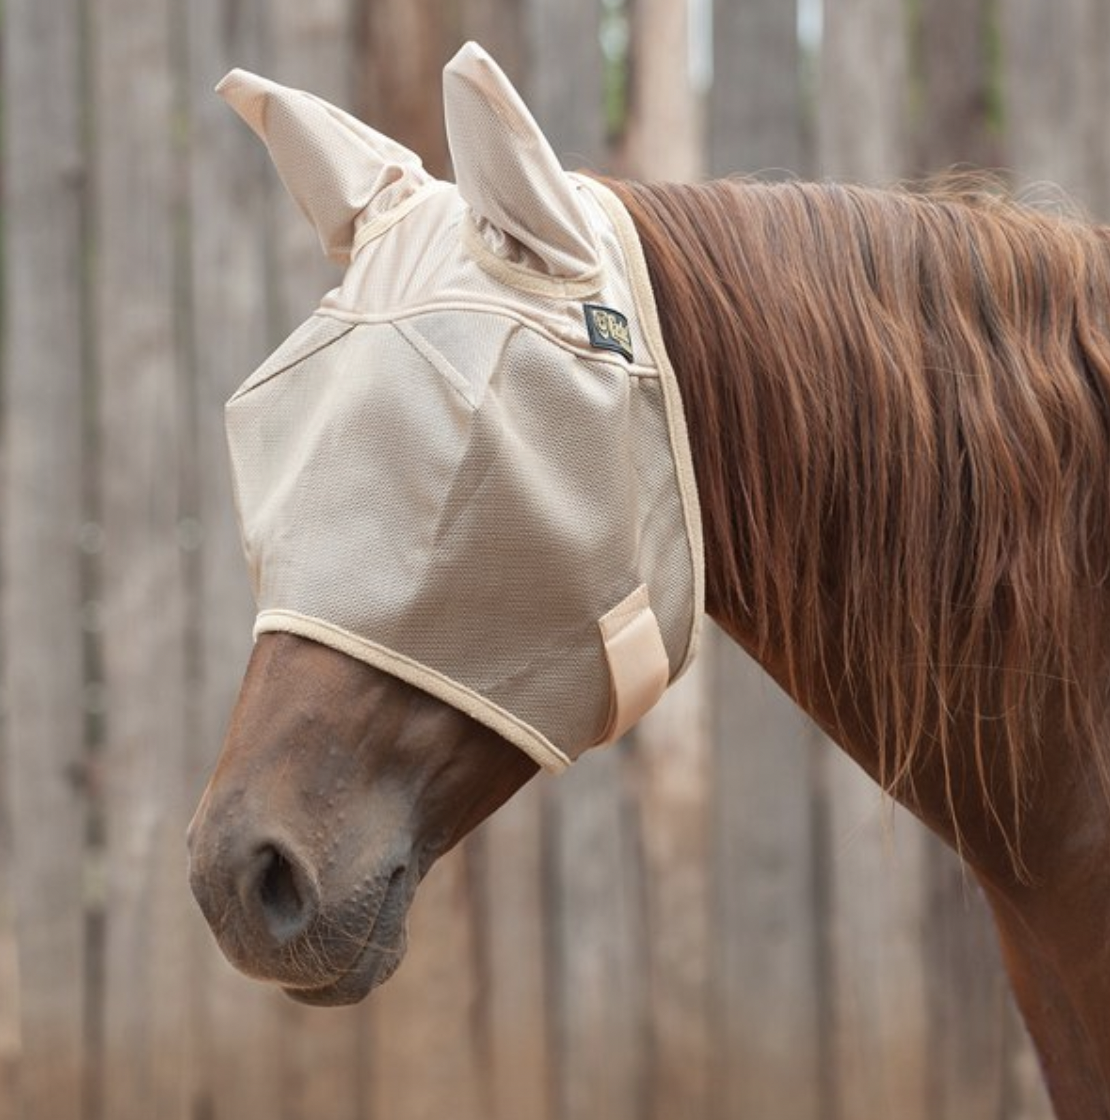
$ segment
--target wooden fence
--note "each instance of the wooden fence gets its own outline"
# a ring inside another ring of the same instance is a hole
[[[1100,0],[826,0],[796,9],[788,0],[442,0],[5,0],[2,11],[4,339],[0,540],[2,555],[0,798],[0,1120],[478,1120],[880,1120],[1035,1120],[1049,1116],[1029,1047],[1009,1001],[982,903],[952,857],[880,796],[735,649],[715,636],[686,683],[619,748],[586,757],[567,777],[536,781],[428,876],[412,917],[410,957],[395,979],[357,1008],[311,1011],[233,973],[220,959],[186,887],[183,831],[218,747],[248,650],[252,611],[231,510],[222,434],[222,401],[335,281],[256,142],[209,91],[225,70],[240,64],[357,108],[444,167],[437,71],[464,37],[480,38],[500,56],[569,164],[663,177],[776,169],[882,180],[958,162],[1008,163],[1022,180],[1060,182],[1097,213],[1110,215],[1110,9]]]

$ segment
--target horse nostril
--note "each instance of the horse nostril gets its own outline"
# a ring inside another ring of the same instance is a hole
[[[254,861],[254,872],[251,893],[268,932],[279,946],[287,943],[302,933],[316,915],[318,907],[318,893],[313,882],[302,865],[280,848],[267,843],[258,852]]]

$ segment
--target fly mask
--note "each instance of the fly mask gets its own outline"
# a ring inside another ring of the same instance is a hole
[[[227,405],[227,426],[240,528],[259,611],[255,632],[288,631],[331,646],[412,683],[494,729],[548,770],[560,770],[588,747],[616,739],[650,708],[693,659],[704,604],[701,526],[681,399],[663,343],[648,275],[632,220],[612,193],[592,179],[567,174],[507,77],[481,49],[469,43],[444,70],[445,111],[457,185],[432,179],[413,153],[324,101],[239,70],[230,73],[217,89],[265,142],[285,185],[316,229],[326,254],[347,267],[344,279],[312,316],[237,391]]]

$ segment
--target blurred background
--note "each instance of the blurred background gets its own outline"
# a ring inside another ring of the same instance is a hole
[[[396,0],[3,0],[2,35],[3,348],[0,484],[2,715],[0,743],[0,1120],[478,1120],[886,1120],[1033,1120],[1049,1117],[1032,1055],[1009,999],[981,899],[952,856],[878,794],[733,647],[712,634],[694,672],[620,747],[589,755],[565,778],[540,778],[430,874],[414,910],[409,958],[395,979],[357,1008],[308,1010],[232,972],[219,956],[186,888],[183,832],[215,757],[249,648],[252,609],[232,515],[222,431],[222,402],[335,281],[257,141],[210,90],[230,66],[246,66],[354,109],[447,175],[438,72],[465,38],[481,40],[518,84],[567,166],[656,179],[753,172],[888,181],[964,164],[1002,168],[1020,190],[1110,216],[1110,4],[1096,0]]]

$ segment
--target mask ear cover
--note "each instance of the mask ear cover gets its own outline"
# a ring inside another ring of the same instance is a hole
[[[397,205],[432,180],[414,153],[324,100],[302,91],[288,88],[243,70],[232,70],[215,89],[266,144],[276,168],[290,194],[317,231],[325,255],[340,265],[348,265],[358,228],[364,222]]]
[[[598,253],[574,186],[525,104],[492,58],[475,43],[467,43],[445,68],[443,84],[446,126],[459,192],[470,208],[474,223],[486,247],[506,262],[555,279],[577,281],[597,276],[600,266]]]

